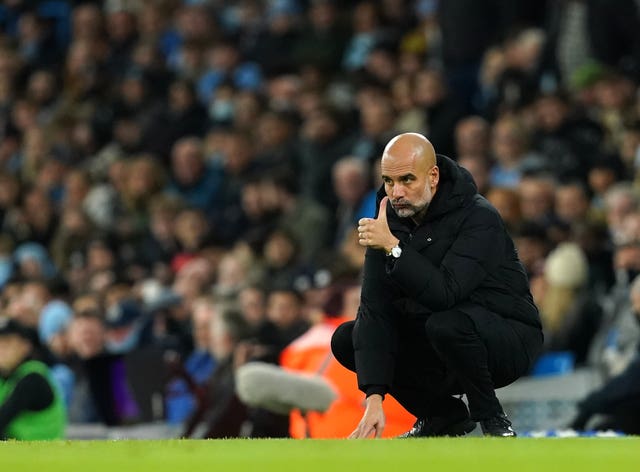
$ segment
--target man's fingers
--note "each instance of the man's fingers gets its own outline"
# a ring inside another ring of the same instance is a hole
[[[375,426],[372,425],[367,427],[366,434],[362,437],[367,438],[368,438],[374,433],[376,433],[376,438],[377,436],[377,434]]]
[[[376,427],[375,425],[359,424],[357,428],[349,435],[348,439],[358,439],[367,438],[371,436],[375,432],[375,438],[381,437],[382,430]]]
[[[386,222],[387,221],[386,208],[388,200],[388,196],[385,196],[381,201],[378,214],[378,220],[382,220]]]

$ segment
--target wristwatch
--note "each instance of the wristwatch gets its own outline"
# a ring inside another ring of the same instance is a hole
[[[389,253],[387,253],[387,256],[391,256],[397,259],[401,256],[402,252],[402,248],[400,247],[400,243],[397,244],[397,245],[392,248],[391,249]]]

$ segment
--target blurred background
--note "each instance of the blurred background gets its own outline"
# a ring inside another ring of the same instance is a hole
[[[603,429],[640,433],[640,324],[640,173],[640,1],[631,0],[250,0],[46,1],[6,0],[0,6],[0,303],[2,315],[18,322],[26,354],[1,369],[4,377],[28,357],[44,362],[56,397],[64,404],[66,437],[338,437],[355,425],[363,403],[353,375],[339,371],[329,351],[330,334],[339,321],[356,316],[364,252],[357,242],[356,221],[374,214],[380,154],[389,138],[406,130],[426,134],[438,152],[450,156],[473,174],[480,192],[498,208],[515,241],[543,319],[546,350],[529,377],[498,393],[518,430]],[[246,363],[258,361],[324,378],[337,397],[325,413],[302,411],[294,403],[279,412],[237,397],[234,374]],[[400,410],[394,420],[398,432],[414,420]],[[6,422],[0,421],[0,435],[9,436]]]

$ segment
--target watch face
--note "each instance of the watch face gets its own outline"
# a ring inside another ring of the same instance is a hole
[[[402,252],[402,250],[401,248],[396,246],[397,247],[392,248],[391,253],[392,256],[396,258],[399,258]]]

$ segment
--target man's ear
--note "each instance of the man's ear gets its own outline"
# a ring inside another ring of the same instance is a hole
[[[439,181],[439,169],[437,165],[433,166],[429,174],[429,178],[430,186],[434,187],[438,185]]]

